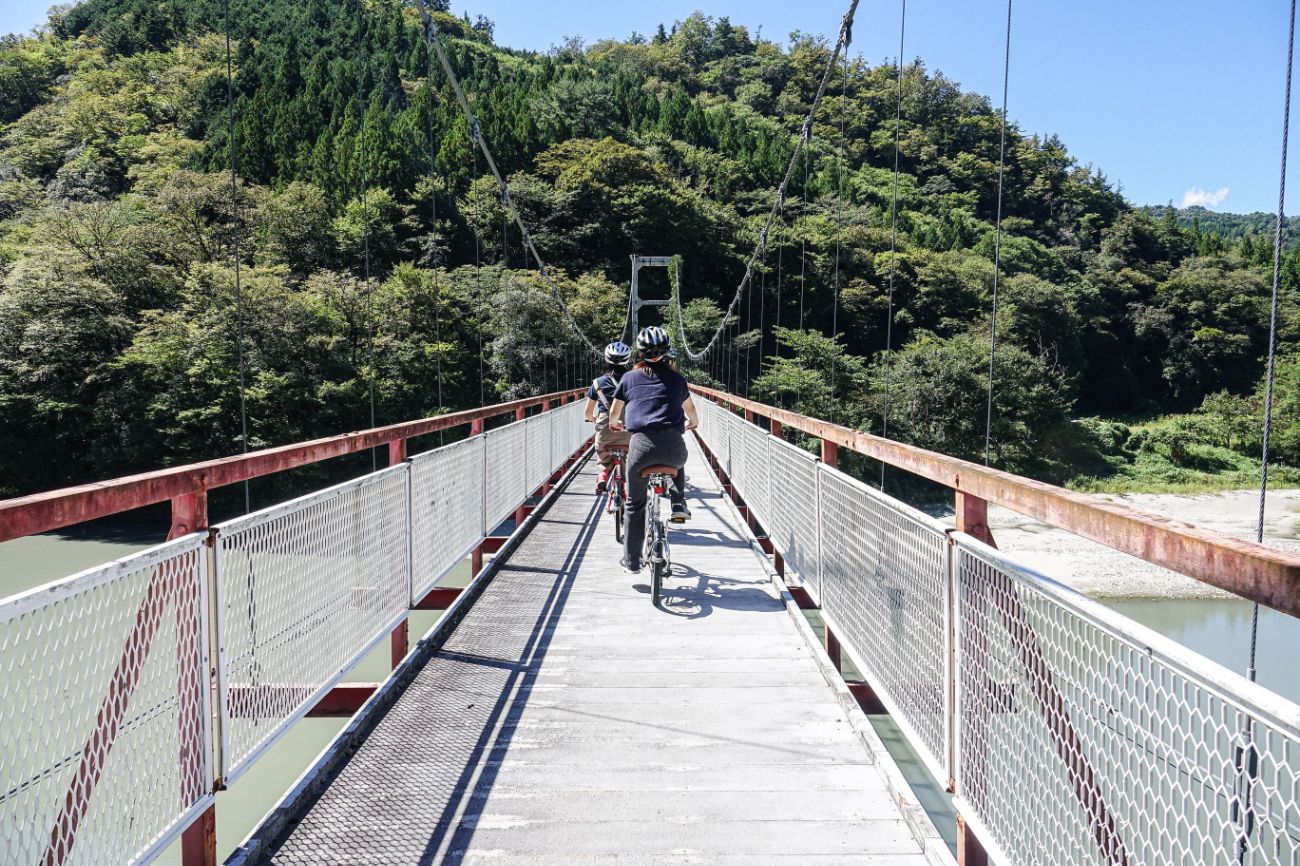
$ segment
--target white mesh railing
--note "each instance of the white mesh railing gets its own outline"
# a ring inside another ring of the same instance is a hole
[[[469,555],[488,532],[484,521],[485,441],[483,435],[474,437],[413,457],[410,462],[412,605],[420,600]]]
[[[846,650],[906,734],[937,781],[945,787],[950,777],[950,680],[948,642],[944,638],[950,631],[948,561],[948,543],[943,526],[834,469],[820,465],[818,514],[821,536],[821,605]]]
[[[768,527],[774,546],[816,592],[826,621],[937,781],[955,780],[959,810],[997,861],[1012,866],[1164,866],[1184,863],[1300,866],[1300,708],[1039,574],[819,462],[776,437],[768,437]],[[762,474],[753,463],[755,426],[709,401],[700,400],[700,435],[747,502],[762,514]]]
[[[128,864],[149,861],[212,801],[211,734],[206,536],[193,535],[0,602],[0,862],[7,864]]]
[[[568,418],[563,408],[530,417],[526,422],[526,445],[525,449],[526,471],[526,495],[536,490],[546,483],[554,467],[551,459],[553,430],[556,421],[563,427]]]
[[[485,479],[486,501],[486,525],[491,532],[515,511],[527,495],[526,421],[517,421],[485,433],[487,466]]]
[[[256,513],[0,602],[0,864],[133,864],[151,861],[212,803],[216,778],[228,785],[407,616],[407,609],[471,552],[490,528],[486,513],[505,518],[590,437],[577,403],[415,457],[402,464]]]
[[[782,440],[768,436],[771,478],[769,533],[773,546],[781,552],[786,562],[817,596],[821,594],[818,554],[818,460],[812,455]]]
[[[1010,864],[1245,864],[1251,866],[1300,863],[1300,708],[1088,599],[1011,561],[973,539],[957,535],[954,566],[957,589],[958,790],[963,811],[978,827],[980,838]]]
[[[217,526],[217,612],[222,725],[221,747],[223,778],[231,782],[406,616],[411,594],[408,543],[407,465],[399,465]]]

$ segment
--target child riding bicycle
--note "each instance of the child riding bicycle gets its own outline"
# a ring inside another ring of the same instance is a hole
[[[596,425],[595,448],[601,468],[596,485],[596,493],[606,492],[610,471],[614,461],[612,451],[619,450],[626,453],[631,434],[625,431],[609,429],[609,414],[617,386],[626,371],[631,359],[631,349],[621,341],[615,341],[605,346],[604,355],[608,368],[604,374],[593,381],[588,391],[585,412],[586,420]]]
[[[698,426],[698,416],[684,378],[672,368],[670,339],[663,327],[651,326],[641,330],[636,342],[641,361],[619,381],[610,410],[610,430],[626,430],[632,434],[627,459],[628,496],[624,556],[620,565],[633,574],[641,569],[641,556],[645,533],[646,483],[641,477],[642,470],[654,466],[674,466],[677,471],[669,490],[672,503],[671,522],[683,523],[691,516],[684,497],[684,467],[688,456],[683,432]]]

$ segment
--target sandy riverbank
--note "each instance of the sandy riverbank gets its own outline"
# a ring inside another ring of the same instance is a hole
[[[1021,562],[1083,592],[1100,597],[1165,598],[1215,598],[1232,596],[1206,585],[1003,508],[992,507],[988,518],[998,547]],[[1105,499],[1253,540],[1258,506],[1258,491],[1230,491],[1203,495],[1160,494],[1100,495]],[[1266,508],[1265,543],[1300,552],[1300,488],[1270,492]]]

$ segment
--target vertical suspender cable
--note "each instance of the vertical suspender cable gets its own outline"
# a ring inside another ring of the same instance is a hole
[[[434,65],[426,45],[426,55],[428,62],[426,81],[429,118],[428,127],[429,143],[430,211],[431,226],[429,256],[429,263],[434,272],[435,290],[435,342],[439,348],[435,355],[437,412],[441,413],[443,409],[443,386],[441,324],[442,286],[436,270],[441,264],[438,252],[436,180],[437,176],[434,116],[433,112],[434,98],[432,81]],[[439,430],[439,445],[445,444],[444,431]]]
[[[749,398],[751,376],[751,369],[750,364],[753,347],[752,340],[745,348],[744,397]],[[752,286],[746,288],[746,330],[747,340],[753,332],[753,307]],[[760,270],[760,286],[762,283],[762,274]]]
[[[886,330],[884,398],[882,410],[882,437],[887,438],[892,385],[892,328],[894,316],[893,310],[897,249],[897,220],[900,159],[901,113],[902,108],[904,80],[902,67],[905,39],[906,17],[906,0],[902,0],[901,9],[899,49],[896,62],[897,92],[894,144],[894,174],[891,201],[890,264],[888,275]],[[881,485],[883,489],[886,464],[881,462]]]
[[[484,301],[482,287],[481,262],[481,242],[479,234],[479,210],[476,197],[473,232],[474,238],[475,262],[476,308],[477,327],[480,406],[486,405],[485,392],[484,350],[483,339],[483,311]],[[478,172],[478,151],[472,147],[472,173],[469,184],[469,195],[473,195],[473,184]],[[476,143],[478,135],[477,121],[471,119],[470,126],[471,141]]]
[[[843,71],[837,168],[837,229],[835,245],[831,337],[834,342],[838,343],[838,307],[840,292],[840,262],[844,223],[844,207],[843,203],[845,156],[846,122],[849,78],[849,59],[847,49],[843,59]],[[832,354],[831,381],[831,422],[837,421],[838,400],[837,381],[838,366]]]
[[[246,390],[246,369],[244,316],[241,274],[241,231],[237,179],[237,162],[235,112],[230,24],[229,0],[223,3],[224,17],[226,74],[228,118],[228,137],[232,212],[233,225],[232,254],[236,295],[238,376],[241,440],[241,451],[246,454],[249,450]],[[250,481],[246,479],[243,484],[246,514],[251,511]]]
[[[1296,0],[1291,0],[1288,31],[1278,201],[1274,239],[1269,339],[1262,441],[1260,487],[1256,534],[1256,542],[1263,543],[1271,431],[1272,398],[1275,373],[1281,261],[1283,253],[1284,214],[1289,136],[1289,122],[1292,86],[1296,11]],[[1258,772],[1258,754],[1253,744],[1253,719],[1248,718],[1244,734],[1245,746],[1250,754],[1239,757],[1243,806],[1237,856],[1239,865],[1246,862],[1250,836],[1254,827],[1252,800],[1254,779]],[[1257,676],[1257,649],[1259,606],[1257,602],[1252,607],[1252,614],[1247,677],[1253,683]]]
[[[369,428],[375,428],[375,417],[373,315],[368,198],[368,168],[365,130],[368,96],[358,88],[358,101],[360,116],[360,131],[361,199],[362,211],[364,276],[366,296],[366,317],[369,417]],[[364,44],[365,8],[359,1],[358,6],[358,44],[359,66],[362,76],[362,86],[366,83],[367,57]],[[372,471],[377,469],[377,446],[371,449]]]
[[[1006,30],[1005,37],[1003,94],[1001,115],[1000,154],[999,159],[995,235],[995,250],[992,304],[990,331],[990,355],[987,390],[986,437],[984,452],[984,465],[990,464],[991,440],[994,400],[994,369],[996,346],[998,297],[1000,274],[1000,255],[1007,127],[1008,123],[1007,100],[1009,81],[1009,63],[1011,31],[1012,0],[1007,0]]]

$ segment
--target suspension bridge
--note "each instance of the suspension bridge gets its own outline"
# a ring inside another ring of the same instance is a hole
[[[0,601],[0,862],[43,865],[148,863],[173,850],[185,866],[216,864],[217,793],[232,787],[305,717],[342,714],[350,720],[226,861],[233,864],[695,863],[1232,864],[1300,866],[1300,706],[1236,674],[1000,553],[988,525],[987,506],[1000,505],[1291,616],[1300,616],[1300,556],[904,444],[723,391],[694,386],[702,424],[689,438],[692,523],[673,533],[677,565],[655,607],[642,580],[619,571],[610,517],[591,494],[591,442],[577,388],[381,427],[371,429],[257,451],[217,459],[0,502],[0,542],[168,502],[172,529],[164,544]],[[222,521],[209,521],[208,492],[369,450],[374,471],[325,489]],[[698,350],[687,343],[676,267],[671,302],[680,349],[696,363],[725,353],[726,329],[748,294],[821,100],[852,40],[853,1],[743,277],[716,331]],[[419,3],[427,46],[442,66],[532,261],[582,345],[596,351],[546,270],[436,33],[435,18]],[[844,449],[951,490],[956,526],[948,527],[840,469]],[[865,715],[887,712],[957,817],[940,828]],[[387,645],[392,674],[380,684],[349,679],[362,658]],[[442,610],[434,627],[412,640],[408,619],[413,610]],[[1008,2],[1002,119],[1005,133],[1012,8]],[[468,564],[468,586],[447,582]],[[988,416],[997,410],[990,364]],[[570,385],[592,364],[574,361]]]

